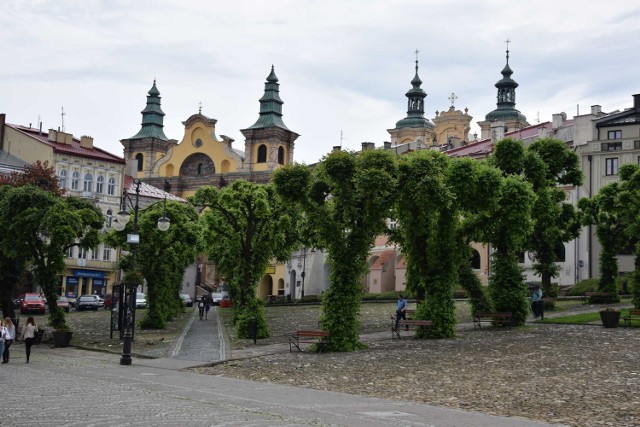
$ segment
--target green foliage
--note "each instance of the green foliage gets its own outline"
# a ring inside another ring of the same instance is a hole
[[[585,279],[577,283],[566,291],[566,296],[583,296],[587,292],[593,292],[597,291],[599,279],[595,278],[590,279]]]
[[[366,293],[362,295],[362,301],[397,301],[398,295],[402,292],[396,291],[387,291],[389,292],[373,293]]]
[[[297,232],[299,215],[293,206],[285,203],[276,193],[272,185],[259,185],[240,180],[225,188],[203,187],[198,190],[192,201],[193,204],[206,208],[201,218],[205,248],[209,259],[215,262],[219,270],[227,279],[230,297],[234,302],[234,320],[238,328],[238,336],[245,334],[243,320],[251,316],[257,316],[260,327],[259,336],[269,336],[267,324],[264,320],[262,310],[254,310],[258,305],[256,301],[256,289],[270,260],[274,258],[281,260],[287,259],[292,249],[299,244]]]
[[[638,271],[634,271],[630,278],[630,288],[632,292],[633,299],[632,300],[635,308],[640,308],[640,274]]]
[[[95,247],[99,241],[99,231],[102,227],[104,219],[100,210],[90,202],[76,197],[62,197],[33,185],[26,185],[17,187],[3,187],[0,191],[0,227],[10,239],[2,239],[2,252],[6,257],[31,263],[35,279],[42,287],[50,309],[50,324],[57,329],[66,329],[65,316],[57,306],[57,296],[58,276],[65,268],[64,257],[68,248],[75,245],[87,249]]]
[[[494,309],[498,312],[512,312],[513,323],[517,325],[523,325],[526,321],[529,311],[527,299],[528,292],[521,269],[518,265],[516,257],[510,254],[500,256],[496,256],[493,263],[493,273],[489,280],[489,291],[494,305]]]
[[[339,151],[328,154],[314,170],[302,165],[296,165],[280,169],[274,174],[274,184],[279,194],[289,203],[298,206],[304,213],[309,234],[304,240],[312,242],[315,247],[327,249],[330,267],[329,288],[323,295],[321,326],[331,333],[330,351],[351,351],[364,347],[359,341],[358,315],[362,294],[360,279],[367,270],[367,258],[375,237],[385,232],[389,206],[394,203],[397,171],[394,155],[386,151],[372,150],[357,154],[345,151]]]

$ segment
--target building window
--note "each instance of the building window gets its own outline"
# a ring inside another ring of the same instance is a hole
[[[107,194],[110,195],[114,195],[115,193],[115,178],[111,177],[110,176],[108,183]]]
[[[283,147],[279,147],[278,150],[278,163],[282,165],[286,164],[285,163],[285,152]]]
[[[91,259],[94,260],[99,260],[99,248],[97,247],[93,249],[92,248],[91,255]]]
[[[144,161],[144,157],[142,153],[137,153],[139,154],[136,154],[135,158],[137,162],[137,171],[143,171]]]
[[[84,179],[83,191],[88,192],[92,192],[93,188],[93,178],[92,174],[89,173],[85,174]]]
[[[88,250],[83,248],[79,248],[78,260],[79,259],[87,259],[87,254]]]
[[[78,190],[79,188],[79,172],[75,171],[72,175],[71,188],[73,190]]]
[[[614,158],[606,158],[605,161],[605,175],[610,176],[617,175],[618,173],[618,158],[616,157]]]
[[[267,160],[267,149],[266,145],[263,144],[258,147],[258,152],[257,163],[265,163]]]
[[[635,140],[634,143],[634,149],[640,149],[640,140]]]
[[[565,262],[566,260],[566,252],[565,247],[563,243],[559,243],[555,248],[554,251],[556,255],[555,263],[556,262]]]
[[[481,258],[480,254],[477,250],[473,249],[472,252],[471,263],[471,267],[476,270],[479,270],[481,267]]]
[[[66,188],[67,182],[67,171],[66,169],[62,169],[60,172],[59,179],[59,188],[64,189]]]
[[[110,261],[111,257],[111,248],[107,246],[105,246],[103,250],[103,260],[106,261]]]
[[[622,150],[622,144],[623,143],[620,141],[615,142],[601,143],[601,150],[604,151],[617,151]]]
[[[389,229],[396,229],[397,227],[397,219],[393,218],[390,218],[389,221]]]
[[[111,228],[112,227],[113,219],[113,211],[110,209],[108,209],[106,213],[106,226],[107,228]]]
[[[622,139],[621,130],[614,130],[612,131],[608,131],[608,138],[606,138],[610,140],[617,139]]]
[[[97,178],[96,183],[96,192],[101,194],[103,193],[104,181],[104,177],[101,175],[100,174]]]
[[[74,247],[69,247],[67,251],[67,258],[73,258],[74,254]]]
[[[199,163],[197,167],[197,175],[201,175],[202,173],[203,164],[201,163]]]

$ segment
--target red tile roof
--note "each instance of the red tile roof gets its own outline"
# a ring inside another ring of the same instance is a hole
[[[388,263],[390,259],[395,253],[395,251],[391,250],[387,250],[381,253],[380,253],[378,257],[371,267],[370,269],[373,270],[378,270],[382,269],[384,265]]]
[[[96,147],[95,145],[91,148],[85,148],[80,146],[80,140],[73,138],[72,144],[61,143],[53,141],[49,141],[48,136],[48,132],[44,132],[40,133],[38,129],[12,124],[6,124],[10,127],[19,132],[37,140],[53,148],[54,153],[62,154],[66,154],[106,161],[122,164],[126,164],[124,158],[115,155]]]

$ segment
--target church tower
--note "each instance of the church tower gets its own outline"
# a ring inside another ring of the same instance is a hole
[[[520,111],[515,108],[516,102],[516,89],[519,84],[510,77],[513,73],[509,65],[509,55],[508,42],[507,40],[506,60],[506,64],[501,73],[503,78],[494,85],[498,89],[497,94],[497,108],[485,116],[485,121],[477,122],[481,129],[481,139],[491,138],[491,133],[492,123],[501,122],[504,127],[504,132],[499,132],[502,134],[524,128],[530,126],[525,117]]]
[[[153,176],[152,172],[156,161],[164,156],[171,147],[176,144],[176,140],[169,140],[164,133],[163,128],[163,119],[165,115],[161,108],[161,98],[154,79],[152,88],[148,91],[146,106],[142,112],[142,122],[140,131],[135,135],[130,138],[121,140],[121,142],[124,147],[124,157],[127,162],[127,172],[133,176],[139,178],[149,178]]]
[[[415,67],[415,75],[411,82],[412,87],[405,95],[408,101],[407,117],[397,122],[395,128],[387,130],[391,137],[391,144],[396,146],[406,144],[412,145],[412,149],[426,148],[432,145],[435,138],[434,125],[424,115],[425,98],[427,97],[427,93],[421,88],[422,81],[418,74],[418,60],[416,56]]]
[[[447,111],[440,112],[436,110],[435,117],[433,120],[435,127],[436,138],[439,145],[447,145],[448,149],[455,148],[467,143],[469,139],[470,128],[470,124],[473,117],[468,114],[468,108],[464,108],[464,112],[455,108],[455,101],[458,97],[452,92],[449,98],[451,105]]]
[[[271,171],[276,169],[281,165],[287,165],[293,163],[294,142],[300,136],[287,128],[282,119],[282,107],[283,103],[279,95],[279,83],[272,64],[270,73],[266,80],[264,94],[260,100],[260,111],[258,120],[250,127],[241,131],[245,138],[245,158],[243,166],[243,171]]]

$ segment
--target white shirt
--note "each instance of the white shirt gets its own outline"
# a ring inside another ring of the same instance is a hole
[[[1,327],[0,328],[0,342],[4,342],[7,334],[8,333],[6,328],[3,326]]]
[[[15,337],[15,327],[16,326],[12,325],[9,327],[4,327],[6,331],[5,339],[8,340],[13,340]]]

